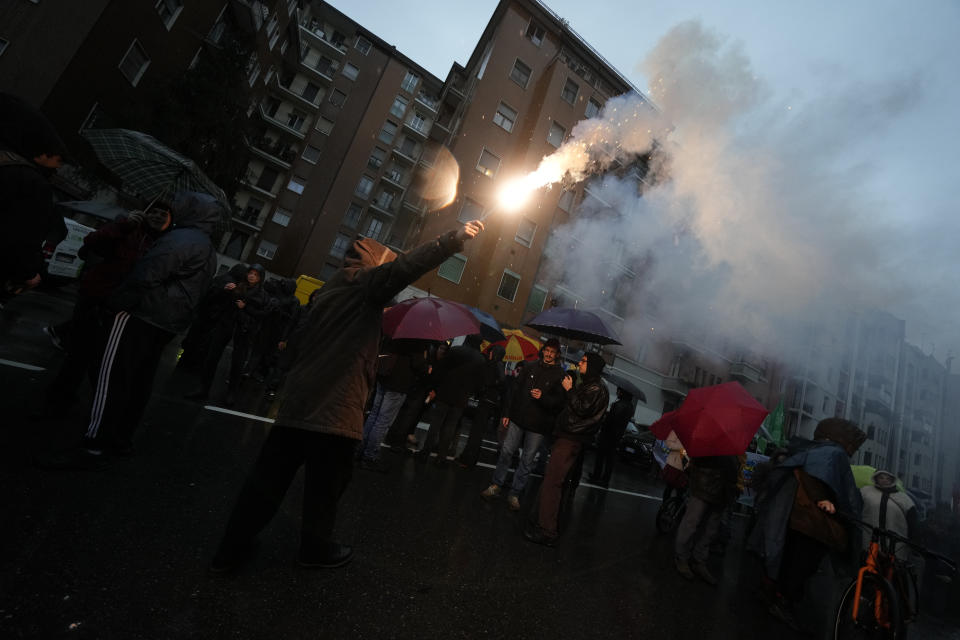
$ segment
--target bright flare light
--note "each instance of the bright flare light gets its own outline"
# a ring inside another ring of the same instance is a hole
[[[528,177],[511,180],[505,184],[498,194],[498,200],[499,208],[505,211],[514,212],[520,209],[526,204],[533,192],[537,187],[531,184]]]

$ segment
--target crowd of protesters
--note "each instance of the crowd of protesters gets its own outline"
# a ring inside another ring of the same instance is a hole
[[[409,284],[459,251],[484,228],[474,220],[401,256],[370,238],[354,240],[339,271],[301,307],[290,279],[268,279],[261,264],[237,264],[219,276],[212,237],[227,205],[205,193],[181,192],[107,225],[87,236],[80,256],[89,261],[70,322],[47,331],[68,354],[49,388],[50,397],[73,398],[87,374],[94,399],[77,447],[40,461],[48,467],[93,469],[111,457],[132,455],[136,430],[148,403],[163,350],[177,335],[183,334],[179,367],[196,375],[198,388],[187,397],[208,400],[227,347],[232,345],[224,403],[236,404],[249,377],[278,395],[276,420],[234,506],[212,564],[214,572],[232,571],[252,554],[257,536],[273,517],[299,468],[305,467],[300,563],[306,567],[338,567],[350,561],[354,550],[332,538],[338,503],[351,479],[355,463],[365,470],[388,472],[380,456],[385,446],[399,452],[417,445],[416,427],[430,406],[429,427],[416,454],[417,461],[446,466],[456,454],[461,421],[472,397],[477,402],[458,465],[473,468],[491,425],[499,448],[490,483],[479,495],[489,501],[505,495],[507,508],[518,512],[534,467],[546,468],[523,536],[531,542],[553,546],[561,535],[561,506],[579,482],[585,445],[599,435],[592,480],[604,488],[609,484],[619,443],[633,414],[632,397],[621,388],[613,405],[601,376],[606,363],[598,353],[586,353],[571,371],[561,365],[561,344],[547,339],[537,359],[506,371],[503,348],[496,344],[481,353],[479,336],[468,336],[461,345],[380,339],[384,307]],[[855,542],[836,511],[885,523],[909,536],[916,523],[912,504],[889,472],[880,471],[862,492],[855,484],[848,460],[867,437],[852,422],[832,418],[819,423],[813,440],[793,439],[757,477],[756,518],[748,544],[763,559],[764,598],[772,615],[797,628],[793,605],[803,597],[804,586],[828,552],[849,550]],[[0,211],[7,229],[0,247],[0,279],[6,299],[39,285],[42,275],[41,243],[64,237],[63,221],[54,213],[48,178],[66,153],[50,123],[22,101],[0,93]],[[686,461],[675,433],[665,442],[670,451],[663,473],[666,501],[675,489],[687,489],[687,503],[674,540],[675,566],[682,577],[718,584],[707,563],[742,484],[738,456],[705,456]]]

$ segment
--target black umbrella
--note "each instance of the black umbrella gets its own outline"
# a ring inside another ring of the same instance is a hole
[[[606,324],[600,316],[593,312],[581,309],[556,307],[542,312],[525,324],[530,327],[552,335],[604,345],[612,344],[617,345],[621,344],[617,336]]]
[[[474,307],[468,306],[470,310],[477,319],[480,324],[480,334],[484,340],[491,342],[496,342],[505,340],[506,336],[502,333],[500,325],[492,315],[486,312],[480,310]]]
[[[643,391],[634,383],[620,374],[609,372],[605,370],[601,375],[606,380],[617,387],[631,394],[634,399],[646,403],[646,397]]]

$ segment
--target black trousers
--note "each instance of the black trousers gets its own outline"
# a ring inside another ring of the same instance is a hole
[[[803,599],[805,582],[816,573],[823,559],[829,551],[828,547],[820,541],[798,532],[788,527],[787,529],[779,576],[777,583],[780,593],[787,599],[794,603]]]
[[[466,444],[460,455],[461,462],[468,465],[475,465],[478,461],[483,438],[487,431],[491,415],[498,423],[500,419],[499,405],[491,402],[481,400],[476,410],[472,421],[468,439]]]
[[[331,539],[335,521],[337,505],[352,476],[353,452],[358,442],[348,438],[282,426],[274,426],[269,433],[254,467],[247,479],[231,515],[220,547],[225,553],[241,549],[251,541],[275,515],[294,477],[301,466],[305,467],[304,491],[301,524],[301,554],[322,553]]]
[[[611,478],[617,455],[617,441],[608,441],[601,439],[598,444],[592,474],[593,478],[604,484],[609,484]]]
[[[421,453],[429,453],[436,444],[437,457],[441,460],[450,453],[451,446],[458,432],[458,425],[463,412],[463,407],[456,407],[437,401],[434,416],[431,422],[424,444],[421,449]]]
[[[391,446],[405,446],[406,438],[415,431],[425,407],[425,401],[427,390],[421,386],[415,386],[407,395],[399,414],[388,432],[385,442]]]
[[[164,348],[175,334],[149,324],[124,312],[119,312],[113,318],[106,341],[106,345],[100,365],[96,390],[86,437],[87,446],[91,448],[126,449],[132,444],[132,437],[150,398],[155,374]]]
[[[77,390],[81,384],[85,375],[89,377],[92,387],[96,387],[99,368],[99,361],[103,353],[106,334],[103,321],[106,316],[99,301],[81,296],[76,302],[68,330],[70,338],[66,345],[67,353],[54,380],[47,389],[47,397],[56,402],[70,402],[76,398]]]
[[[250,356],[253,345],[253,335],[229,324],[228,326],[219,326],[211,333],[209,345],[200,373],[202,389],[208,393],[214,381],[221,356],[232,339],[233,347],[229,372],[229,389],[233,390],[239,387],[246,363]]]

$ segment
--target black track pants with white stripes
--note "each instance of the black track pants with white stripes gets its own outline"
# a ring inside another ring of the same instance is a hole
[[[119,312],[114,316],[109,332],[99,372],[90,420],[86,435],[86,446],[93,449],[121,450],[130,448],[132,437],[150,397],[154,378],[163,349],[175,334],[149,324],[124,312]]]

